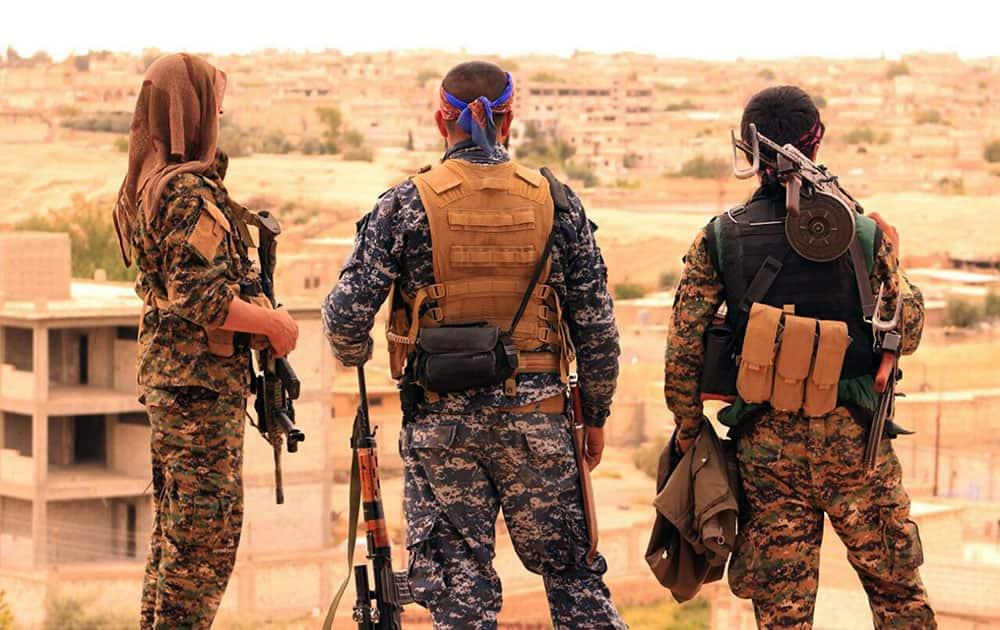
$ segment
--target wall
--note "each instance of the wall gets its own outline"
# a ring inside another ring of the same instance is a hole
[[[33,564],[31,537],[32,537],[32,501],[0,497],[0,569],[19,569],[30,568]]]
[[[119,339],[116,338],[113,343],[113,355],[112,359],[113,367],[113,388],[119,391],[133,393],[137,391],[137,345],[135,341]]]
[[[112,470],[125,475],[137,477],[149,477],[151,469],[150,442],[150,429],[148,425],[127,424],[119,422],[116,416],[111,416],[109,430],[111,437],[111,447],[109,451],[109,466]]]
[[[64,233],[18,232],[0,235],[0,292],[6,300],[63,300],[70,298],[70,286],[71,268],[69,235]]]
[[[54,564],[82,562],[107,561],[115,558],[112,513],[111,503],[101,500],[56,501],[48,503],[48,521],[47,525],[48,541],[47,549],[48,553],[47,561]]]

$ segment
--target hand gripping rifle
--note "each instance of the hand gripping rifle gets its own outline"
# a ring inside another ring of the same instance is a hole
[[[356,592],[356,601],[352,611],[352,619],[360,630],[400,630],[403,604],[413,603],[406,572],[394,573],[392,566],[390,541],[386,524],[379,481],[376,437],[370,421],[364,369],[362,365],[357,367],[360,398],[351,440],[354,457],[351,470],[348,545],[348,563],[352,568]],[[370,580],[368,564],[352,565],[358,527],[359,505],[363,510],[366,533],[367,555],[372,567],[373,588]],[[332,602],[323,625],[323,630],[330,630],[337,608],[350,580],[349,576],[342,584]]]
[[[284,500],[281,464],[282,441],[286,443],[288,453],[297,453],[298,443],[305,440],[305,434],[296,427],[293,402],[300,396],[300,382],[287,358],[276,358],[270,346],[265,344],[256,354],[258,374],[251,380],[251,390],[256,396],[254,405],[257,417],[256,427],[264,438],[272,445],[274,455],[276,503],[282,504]],[[259,233],[260,291],[274,309],[280,307],[275,298],[273,278],[276,262],[276,238],[281,232],[280,225],[271,213],[264,211],[248,214],[250,223],[258,227]]]
[[[886,423],[894,421],[895,397],[904,395],[896,393],[896,383],[900,376],[898,364],[902,343],[902,338],[898,330],[902,301],[902,296],[897,295],[897,303],[893,317],[884,321],[880,316],[883,299],[883,285],[879,290],[875,312],[872,318],[872,327],[875,339],[875,351],[881,354],[881,362],[875,377],[874,388],[879,395],[877,407],[873,416],[867,440],[864,458],[864,469],[870,471],[876,467],[878,453]]]

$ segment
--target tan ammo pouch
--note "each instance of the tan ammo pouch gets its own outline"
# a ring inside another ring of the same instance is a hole
[[[773,389],[770,402],[775,409],[792,412],[796,412],[802,408],[803,403],[805,382],[810,372],[815,346],[817,319],[796,316],[786,313],[784,317],[784,326],[777,358]]]
[[[846,350],[850,342],[846,322],[819,320],[819,339],[811,373],[806,384],[803,410],[806,416],[821,416],[831,411],[836,407],[838,395],[838,386]]]
[[[771,396],[774,378],[775,349],[779,325],[782,315],[781,309],[755,302],[751,308],[743,344],[737,380],[737,390],[744,401],[751,403],[767,402]]]

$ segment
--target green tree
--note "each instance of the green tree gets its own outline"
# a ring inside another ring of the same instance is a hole
[[[408,129],[406,142],[405,147],[406,150],[411,152],[415,150],[415,145],[413,133],[411,129]]]
[[[563,83],[564,81],[561,77],[551,72],[544,71],[535,73],[531,77],[532,81],[540,83]]]
[[[105,270],[109,280],[127,281],[136,279],[136,267],[125,268],[122,264],[119,247],[110,209],[114,203],[108,199],[87,199],[79,194],[73,196],[70,206],[28,219],[17,224],[14,229],[29,231],[60,232],[69,234],[71,243],[72,273],[75,278],[92,279],[97,268]]]
[[[983,320],[985,314],[983,308],[979,305],[961,298],[950,298],[947,303],[946,320],[947,325],[962,328],[969,328],[973,327]]]
[[[283,131],[279,129],[271,129],[255,134],[259,139],[259,151],[263,153],[276,154],[287,154],[294,148],[292,143],[288,141]]]
[[[516,153],[519,160],[530,166],[537,167],[546,165],[553,166],[565,165],[570,158],[575,154],[575,148],[570,144],[557,137],[542,130],[536,122],[529,122],[524,128],[524,137],[516,146]]]
[[[690,177],[698,179],[721,179],[728,175],[731,167],[727,161],[719,158],[707,158],[702,155],[698,155],[693,158],[683,163],[682,167],[675,175],[685,177]]]
[[[13,614],[5,599],[5,592],[0,589],[0,630],[13,630],[15,622]]]
[[[343,116],[340,110],[335,107],[318,107],[315,111],[325,129],[323,133],[323,137],[326,153],[338,153],[340,149],[340,142],[343,131]]]
[[[639,447],[633,454],[632,460],[636,468],[644,473],[651,478],[656,478],[659,457],[667,442],[667,438],[663,437],[646,443]]]
[[[134,621],[131,621],[130,616],[121,611],[113,612],[104,611],[96,612],[88,610],[83,600],[71,597],[55,597],[48,600],[46,604],[46,614],[43,630],[124,630],[134,627]]]
[[[679,111],[692,110],[697,109],[697,105],[689,99],[684,99],[683,101],[676,103],[671,103],[666,106],[664,110],[670,112]]]
[[[927,110],[923,110],[917,113],[915,117],[915,122],[920,125],[925,124],[943,124],[943,119],[939,110],[935,109],[929,109]]]
[[[82,72],[89,72],[90,66],[91,54],[89,53],[85,55],[76,55],[72,57],[73,64],[77,71]]]
[[[34,65],[48,65],[52,63],[52,57],[47,51],[43,50],[39,50],[32,55],[28,60]]]
[[[566,174],[571,178],[581,181],[585,189],[600,185],[600,180],[590,167],[586,165],[573,162],[567,162],[564,166]]]
[[[899,62],[893,62],[888,65],[885,72],[886,79],[891,80],[899,76],[909,75],[910,71],[907,65],[901,61]]]
[[[248,131],[224,119],[220,126],[218,141],[218,147],[224,151],[232,158],[245,157],[251,155],[254,151],[254,139]]]
[[[776,74],[772,69],[768,68],[764,68],[758,72],[757,76],[764,79],[768,81],[772,81],[776,78]]]
[[[613,292],[615,299],[625,300],[643,298],[646,294],[646,288],[642,285],[636,283],[622,282],[613,286]]]
[[[983,154],[985,160],[991,163],[996,163],[1000,162],[1000,139],[995,139],[985,143]]]
[[[123,153],[127,153],[129,148],[129,140],[128,136],[119,136],[113,141],[113,146],[116,151]]]
[[[422,84],[429,80],[434,79],[441,77],[441,76],[436,70],[428,69],[423,69],[418,72],[416,79],[418,84]]]
[[[818,94],[818,95],[813,96],[813,101],[817,108],[821,109],[827,107],[827,99],[822,95]]]
[[[1000,294],[998,294],[992,290],[989,290],[985,299],[985,315],[989,318],[993,319],[1000,318]]]
[[[671,270],[664,271],[659,274],[658,283],[659,288],[664,289],[671,289],[677,286],[679,280],[680,274],[677,269],[669,269]]]
[[[872,144],[875,140],[875,133],[870,126],[865,125],[854,129],[845,134],[844,139],[847,144],[855,145],[860,144]]]

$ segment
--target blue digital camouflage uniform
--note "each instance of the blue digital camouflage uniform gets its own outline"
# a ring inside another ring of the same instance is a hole
[[[138,375],[140,392],[150,418],[154,519],[143,589],[141,624],[142,629],[210,628],[235,563],[243,516],[242,468],[245,403],[249,383],[248,352],[235,351],[230,358],[209,354],[204,328],[217,328],[226,318],[236,282],[250,270],[233,232],[225,232],[218,241],[197,239],[198,223],[209,226],[206,205],[211,204],[232,222],[226,207],[226,191],[221,181],[226,159],[222,153],[215,172],[205,176],[186,173],[176,176],[166,185],[158,211],[148,221],[140,206],[133,242],[140,274],[135,290],[147,302],[140,327]],[[164,309],[157,306],[156,298],[169,303]]]
[[[900,464],[888,439],[882,442],[876,470],[866,474],[862,464],[868,429],[844,405],[816,418],[766,408],[738,439],[738,463],[748,512],[740,515],[741,531],[728,573],[733,594],[753,600],[758,628],[811,628],[817,587],[824,512],[829,516],[868,595],[876,628],[935,629],[936,623],[917,569],[923,560],[917,525],[909,518],[910,500],[902,485]],[[708,252],[704,230],[698,234],[684,259],[685,265],[676,293],[666,353],[665,398],[678,426],[682,445],[696,436],[703,417],[700,389],[705,331],[724,298],[725,288]],[[885,318],[890,318],[898,298],[903,300],[900,324],[904,355],[915,351],[920,341],[924,316],[922,294],[899,270],[898,259],[889,242],[883,239],[870,275],[873,291],[884,284]]]
[[[526,568],[543,576],[554,625],[561,629],[624,628],[602,579],[607,563],[600,555],[590,565],[583,560],[588,546],[578,476],[568,422],[563,414],[502,412],[561,394],[565,388],[556,374],[518,374],[516,396],[507,397],[500,386],[441,395],[437,402],[420,404],[413,420],[404,425],[399,444],[405,467],[405,505],[410,582],[417,600],[428,606],[437,628],[495,628],[501,603],[501,584],[492,566],[498,510],[502,509],[516,550]],[[407,180],[382,195],[372,212],[359,222],[355,250],[322,308],[325,325],[335,355],[349,367],[364,362],[370,352],[370,334],[376,313],[396,282],[408,294],[434,282],[429,224],[415,185]],[[558,213],[549,284],[558,292],[576,349],[587,423],[601,427],[607,418],[618,372],[619,344],[612,303],[606,284],[606,267],[579,199],[570,192],[571,210]],[[491,157],[469,142],[456,145],[444,157],[482,163],[504,162],[510,158],[502,147]]]

